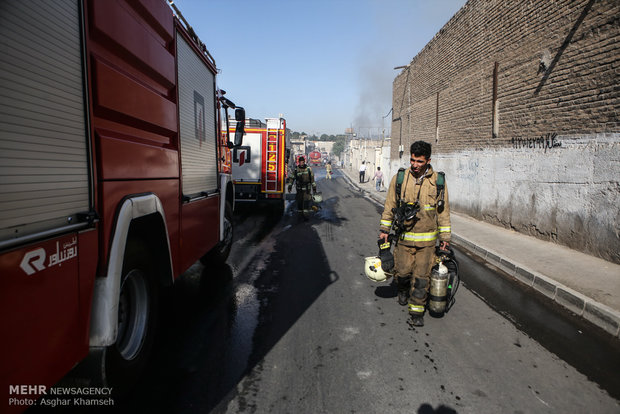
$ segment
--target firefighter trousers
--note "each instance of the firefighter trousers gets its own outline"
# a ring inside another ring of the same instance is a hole
[[[296,192],[296,197],[297,207],[298,213],[303,214],[305,210],[307,210],[310,203],[311,198],[311,194],[310,190],[302,189],[297,187]]]
[[[428,297],[428,293],[430,288],[430,274],[435,258],[435,246],[421,247],[415,247],[398,244],[394,251],[394,273],[399,287],[410,285],[409,290],[408,308],[411,315],[423,315]]]

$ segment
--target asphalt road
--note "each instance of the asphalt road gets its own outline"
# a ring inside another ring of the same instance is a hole
[[[324,180],[324,170],[317,168],[318,185],[324,199],[321,209],[306,222],[298,220],[290,204],[283,218],[270,216],[264,211],[241,210],[235,217],[235,243],[227,266],[207,267],[197,264],[185,274],[173,290],[173,307],[149,371],[131,398],[118,403],[116,409],[140,412],[185,413],[506,413],[620,412],[618,397],[618,344],[570,322],[555,319],[553,310],[539,304],[534,294],[514,288],[498,272],[457,251],[463,280],[454,308],[443,318],[426,317],[426,326],[414,329],[406,325],[407,310],[397,304],[393,285],[373,283],[363,275],[363,257],[375,254],[378,223],[381,208],[349,186],[336,169],[333,181]],[[567,338],[554,345],[551,339],[560,337],[548,325],[566,324]],[[589,371],[588,366],[608,364]]]

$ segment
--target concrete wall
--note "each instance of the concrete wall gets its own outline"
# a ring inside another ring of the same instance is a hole
[[[359,167],[363,161],[367,167],[366,174],[366,180],[370,179],[374,174],[378,166],[384,173],[385,180],[391,179],[390,170],[391,166],[390,151],[390,138],[386,138],[381,140],[361,140],[359,139],[347,141],[347,146],[341,157],[345,162],[345,167],[351,171],[359,171]]]
[[[433,144],[433,166],[446,172],[453,208],[466,214],[620,263],[620,86],[620,3],[616,0],[469,0],[394,80],[391,161],[392,166],[408,164],[408,148],[413,141],[421,139]],[[400,159],[398,145],[404,145],[405,153]]]

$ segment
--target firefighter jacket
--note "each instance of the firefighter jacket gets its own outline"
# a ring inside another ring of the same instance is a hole
[[[302,167],[296,166],[293,172],[289,178],[289,187],[292,187],[294,181],[295,182],[297,191],[303,190],[307,191],[311,190],[316,190],[316,184],[314,180],[314,174],[312,170],[309,166]]]
[[[401,201],[409,203],[419,202],[420,209],[416,216],[413,220],[405,222],[407,228],[401,235],[398,243],[408,246],[423,247],[434,246],[437,240],[450,242],[451,236],[450,212],[447,187],[444,182],[444,191],[443,196],[444,206],[441,212],[437,211],[437,202],[440,198],[437,189],[437,174],[429,163],[427,171],[420,181],[415,178],[410,169],[406,169],[401,189]],[[397,175],[395,175],[390,183],[383,212],[380,223],[380,231],[389,233],[392,227],[394,216],[393,209],[397,207],[396,189]]]

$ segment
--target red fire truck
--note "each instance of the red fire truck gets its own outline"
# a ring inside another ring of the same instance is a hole
[[[226,147],[234,147],[227,137],[223,143],[220,131],[226,128],[228,107],[235,109],[237,121],[236,146],[241,144],[245,114],[217,90],[215,61],[181,15],[162,0],[59,0],[37,3],[9,0],[0,2],[0,36],[5,39],[0,61],[0,214],[0,326],[3,333],[0,372],[4,411],[22,411],[82,360],[95,361],[91,379],[119,391],[134,381],[143,367],[153,343],[158,316],[159,293],[200,258],[226,260],[232,241],[232,212],[234,201],[232,177],[225,172]],[[16,403],[5,406],[11,397]]]
[[[309,160],[308,164],[312,166],[318,166],[322,165],[322,157],[320,152],[318,151],[313,151],[309,153]]]
[[[282,118],[267,118],[264,122],[254,119],[246,119],[245,126],[244,144],[233,149],[232,160],[232,174],[235,187],[236,202],[268,202],[273,205],[278,213],[283,213],[285,205],[285,185],[288,162],[290,155],[290,144],[287,146],[286,129],[286,121]],[[235,134],[235,122],[231,121],[229,134]]]

